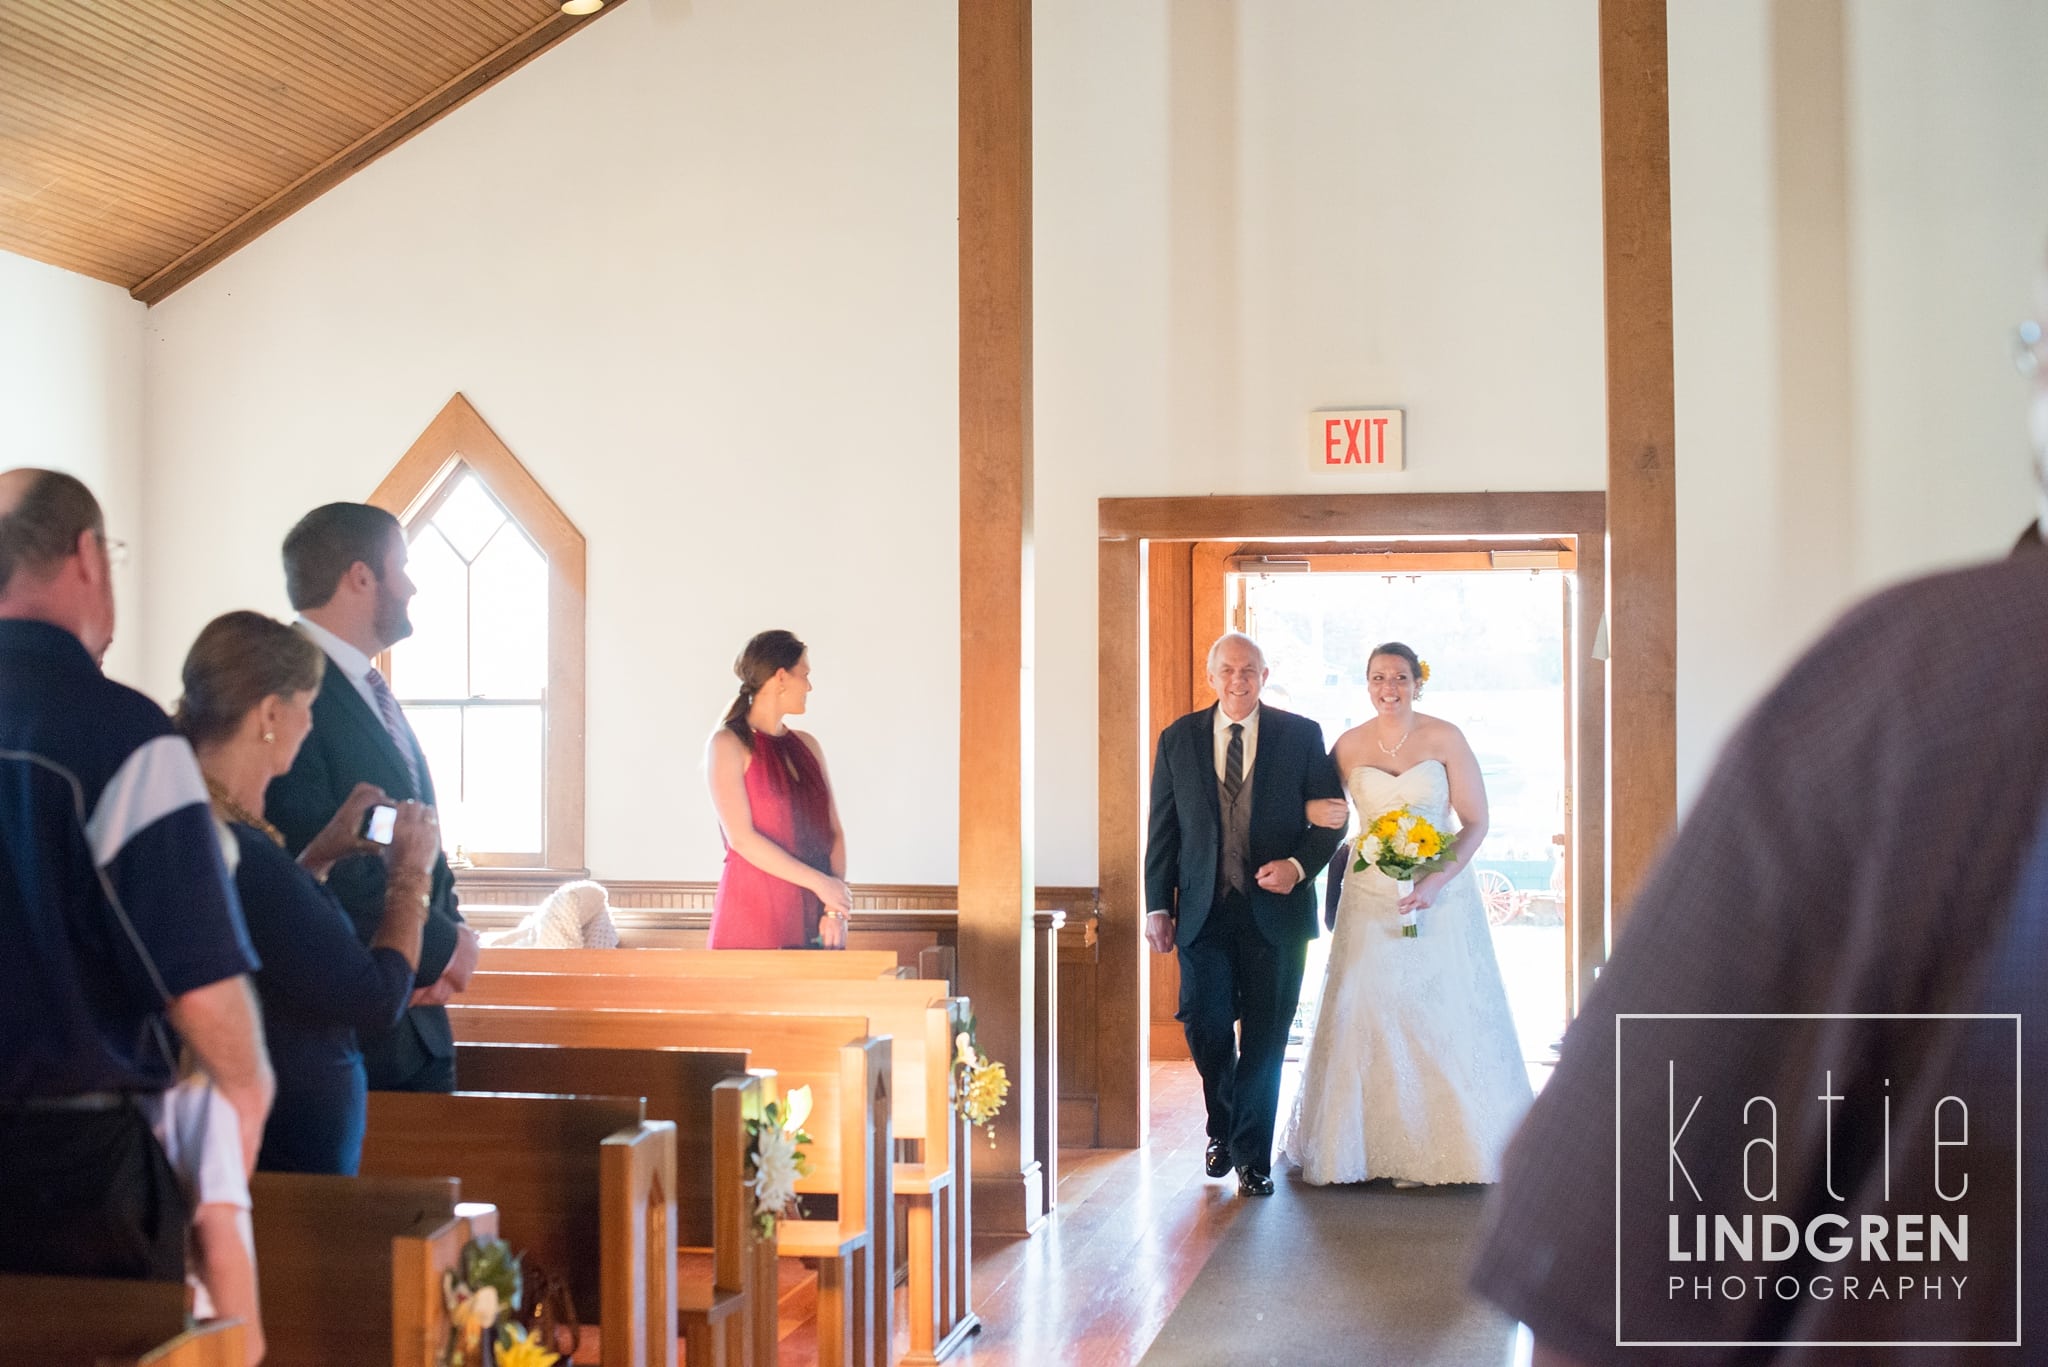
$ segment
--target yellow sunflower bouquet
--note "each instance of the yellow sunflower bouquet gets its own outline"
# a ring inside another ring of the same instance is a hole
[[[1405,807],[1386,811],[1365,824],[1354,842],[1355,860],[1351,872],[1362,872],[1372,867],[1403,886],[1445,864],[1453,857],[1456,836],[1444,833],[1425,817]],[[1400,912],[1401,935],[1415,939],[1419,933],[1414,910]]]
[[[966,1028],[956,1033],[956,1052],[953,1065],[956,1088],[956,1105],[958,1112],[970,1125],[984,1128],[992,1148],[996,1146],[996,1133],[993,1122],[1003,1107],[1010,1085],[1004,1065],[993,1060],[979,1050],[975,1032],[976,1019],[969,1017]]]

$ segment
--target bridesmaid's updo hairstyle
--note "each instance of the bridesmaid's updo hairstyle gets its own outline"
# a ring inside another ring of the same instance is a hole
[[[1368,668],[1371,659],[1381,656],[1390,656],[1402,659],[1409,664],[1418,697],[1427,676],[1419,657],[1411,647],[1399,641],[1389,641],[1374,647],[1368,660]]]
[[[212,743],[232,737],[247,715],[266,698],[317,690],[325,668],[325,655],[310,638],[280,622],[254,611],[236,610],[215,618],[202,629],[184,660],[182,676],[183,693],[173,718],[175,728],[195,745]]]
[[[734,664],[734,671],[740,682],[740,688],[724,719],[723,725],[735,734],[750,752],[754,747],[753,733],[745,718],[760,691],[782,670],[793,670],[801,661],[808,647],[788,630],[772,629],[757,634],[749,640]]]

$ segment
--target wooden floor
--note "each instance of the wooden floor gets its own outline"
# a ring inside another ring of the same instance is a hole
[[[1071,1150],[1061,1152],[1061,1177],[1055,1213],[1037,1235],[1027,1240],[976,1239],[974,1251],[974,1303],[986,1328],[948,1362],[983,1367],[1039,1367],[1050,1362],[1080,1367],[1119,1367],[1139,1360],[1239,1209],[1234,1180],[1208,1180],[1201,1171],[1205,1132],[1199,1081],[1190,1062],[1164,1062],[1151,1065],[1152,1125],[1147,1145],[1140,1150]]]

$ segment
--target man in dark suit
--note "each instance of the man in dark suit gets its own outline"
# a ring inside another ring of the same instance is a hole
[[[424,754],[372,658],[412,633],[406,606],[416,590],[406,574],[407,545],[401,526],[389,512],[368,505],[339,503],[316,508],[291,529],[282,547],[287,591],[303,631],[324,649],[329,662],[312,708],[314,726],[289,772],[273,780],[267,794],[267,814],[296,853],[322,829],[359,782],[374,783],[394,800],[436,801]],[[477,963],[478,940],[457,913],[453,879],[444,854],[435,859],[413,1005],[395,1029],[360,1040],[370,1087],[379,1090],[452,1091],[455,1086],[453,1039],[444,1003],[465,987]],[[385,903],[385,863],[372,855],[337,862],[327,880],[368,944],[382,921]]]
[[[1234,631],[1218,639],[1208,655],[1207,677],[1220,702],[1178,719],[1161,733],[1154,762],[1145,868],[1148,941],[1157,953],[1178,949],[1180,970],[1179,1018],[1203,1084],[1209,1122],[1204,1171],[1217,1178],[1237,1167],[1240,1195],[1271,1195],[1270,1168],[1279,1083],[1289,1028],[1296,1008],[1308,941],[1317,933],[1312,880],[1334,853],[1344,832],[1310,825],[1304,810],[1308,800],[1342,796],[1341,785],[1315,721],[1258,703],[1268,670],[1256,642]]]

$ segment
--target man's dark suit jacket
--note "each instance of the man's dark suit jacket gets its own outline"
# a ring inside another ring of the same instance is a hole
[[[401,755],[379,718],[331,658],[312,707],[313,727],[289,772],[273,780],[266,794],[266,817],[284,833],[289,850],[299,852],[324,827],[358,782],[373,782],[394,800],[414,798],[433,806],[435,790],[423,756],[414,750],[425,791],[416,791]],[[412,1007],[393,1030],[360,1040],[370,1087],[390,1087],[414,1076],[433,1058],[453,1057],[452,1030],[444,1007]],[[429,986],[439,978],[454,952],[459,921],[453,878],[443,854],[436,854],[416,985]],[[336,863],[327,882],[344,906],[365,944],[373,938],[384,915],[385,865],[378,856],[358,856]]]
[[[1308,825],[1303,811],[1306,800],[1343,796],[1333,762],[1324,749],[1320,727],[1311,719],[1262,704],[1252,772],[1247,893],[1255,921],[1271,943],[1312,939],[1317,934],[1313,879],[1334,853],[1344,831]],[[1214,747],[1215,705],[1179,718],[1161,733],[1153,769],[1145,865],[1146,911],[1172,910],[1176,923],[1176,944],[1187,945],[1199,934],[1218,893],[1222,834],[1220,797]],[[1267,862],[1291,857],[1301,863],[1303,878],[1289,894],[1274,894],[1258,886],[1250,874]]]

